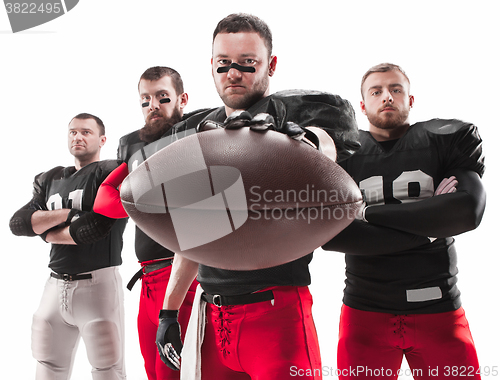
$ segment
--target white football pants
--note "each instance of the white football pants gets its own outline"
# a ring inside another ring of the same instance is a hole
[[[74,359],[80,337],[82,337],[86,347],[87,356],[92,368],[93,380],[121,380],[126,379],[124,364],[124,317],[122,280],[117,267],[109,267],[90,272],[93,278],[74,281],[59,280],[51,277],[47,280],[39,308],[33,316],[32,333],[32,356],[38,361],[36,375],[36,380],[66,380],[70,378]]]

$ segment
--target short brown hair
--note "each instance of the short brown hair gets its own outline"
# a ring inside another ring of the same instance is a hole
[[[401,72],[408,81],[409,84],[411,82],[410,81],[408,77],[404,71],[400,66],[390,63],[381,63],[370,68],[363,76],[361,82],[361,94],[363,98],[363,93],[362,89],[363,85],[366,80],[368,76],[374,73],[381,72],[397,71]]]
[[[273,47],[272,40],[272,34],[268,25],[261,19],[253,15],[242,13],[230,14],[219,22],[214,31],[213,36],[213,42],[219,33],[229,33],[252,32],[258,33],[264,41],[270,57],[271,56]]]
[[[138,86],[140,85],[140,81],[143,80],[155,81],[160,79],[166,76],[170,77],[175,90],[177,95],[183,94],[184,92],[183,82],[181,77],[179,73],[175,70],[169,67],[156,66],[149,68],[141,75]]]
[[[75,119],[85,120],[88,119],[92,119],[97,123],[99,131],[99,136],[105,135],[105,127],[101,119],[98,117],[94,115],[87,113],[80,113],[71,119],[70,124]]]

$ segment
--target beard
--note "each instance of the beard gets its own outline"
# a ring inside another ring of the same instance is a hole
[[[410,108],[401,110],[396,108],[397,112],[384,114],[380,114],[378,111],[374,112],[367,113],[367,117],[369,122],[374,126],[380,129],[390,130],[391,129],[396,129],[409,123],[407,121],[409,116]]]
[[[235,110],[245,110],[249,108],[258,101],[262,99],[267,90],[269,86],[269,77],[265,76],[264,78],[254,84],[251,92],[248,92],[242,95],[236,94],[229,94],[223,91],[220,91],[219,94],[224,104],[229,107]]]
[[[172,128],[172,126],[182,120],[182,115],[180,109],[174,107],[172,115],[169,119],[159,110],[151,112],[147,117],[144,127],[139,130],[139,136],[141,140],[150,143],[155,141],[159,139]],[[155,116],[159,116],[161,118],[153,121],[150,119]]]

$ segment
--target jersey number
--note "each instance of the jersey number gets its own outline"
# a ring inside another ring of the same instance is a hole
[[[83,189],[77,189],[69,193],[68,198],[68,208],[72,208],[82,210]],[[47,208],[50,210],[63,209],[63,200],[60,194],[58,193],[50,196],[47,202]]]
[[[384,191],[384,182],[382,176],[374,176],[366,179],[360,182],[359,187],[365,191],[366,200],[368,205],[383,204],[387,203],[388,199],[394,200],[390,203],[406,203],[413,202],[432,197],[434,193],[434,187],[433,178],[420,170],[404,172],[390,184],[390,189]]]

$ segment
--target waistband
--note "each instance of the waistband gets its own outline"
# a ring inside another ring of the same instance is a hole
[[[251,304],[265,301],[269,301],[274,299],[274,295],[272,290],[267,290],[267,291],[235,296],[229,296],[215,295],[204,293],[200,296],[203,300],[218,307],[225,306],[236,305],[240,305]]]
[[[50,275],[52,277],[59,280],[70,281],[74,281],[86,279],[92,279],[92,275],[91,273],[81,274],[61,274],[53,272],[51,272]]]
[[[132,290],[132,289],[135,284],[144,274],[148,274],[154,271],[165,268],[171,265],[172,265],[173,258],[167,258],[169,259],[159,260],[150,264],[142,266],[140,270],[136,272],[127,285],[127,289]]]
[[[119,266],[111,266],[98,269],[91,271],[74,274],[58,273],[53,271],[50,273],[50,277],[55,279],[60,280],[71,282],[81,280],[91,280],[91,283],[101,282],[110,280],[114,276],[113,273],[115,273],[119,276]]]

